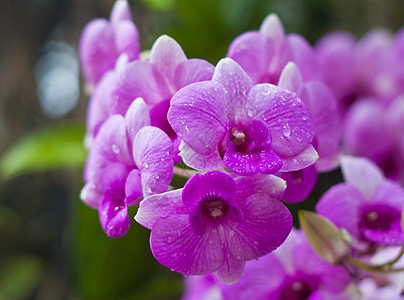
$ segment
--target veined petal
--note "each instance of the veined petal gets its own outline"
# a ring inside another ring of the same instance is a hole
[[[196,234],[189,224],[189,220],[188,215],[172,215],[166,218],[157,220],[153,226],[150,239],[151,249],[156,259],[162,264],[184,275],[198,275],[207,274],[216,271],[223,265],[224,259],[224,253],[223,246],[214,224],[207,222],[207,228],[202,236]]]
[[[166,193],[153,195],[144,199],[140,204],[139,208],[135,217],[136,221],[143,226],[151,230],[156,221],[160,218],[165,218],[171,215],[184,214],[188,215],[189,211],[185,206],[182,200],[182,189],[171,191]]]
[[[155,42],[151,50],[150,57],[150,62],[157,68],[164,78],[166,78],[169,85],[172,87],[174,86],[174,77],[175,71],[179,64],[187,60],[187,58],[184,53],[180,45],[172,38],[166,35],[161,35]]]
[[[173,173],[173,148],[172,143],[168,136],[161,130],[155,127],[147,126],[139,130],[139,131],[135,137],[133,145],[133,156],[136,164],[141,172],[141,178],[144,197],[157,193],[161,193],[166,191],[171,181]]]
[[[227,284],[232,284],[236,282],[240,279],[243,274],[245,263],[245,262],[239,260],[230,253],[227,250],[226,256],[223,265],[214,273],[218,279]]]
[[[270,61],[274,54],[273,43],[270,38],[258,32],[247,32],[237,37],[230,45],[226,56],[237,62],[251,78],[254,84],[265,82],[269,81],[268,74]]]
[[[258,258],[267,254],[279,247],[285,240],[292,228],[292,217],[288,209],[279,201],[272,198],[267,194],[260,194],[256,193],[247,198],[237,200],[244,217],[242,221],[227,219],[225,225],[225,230],[227,242],[229,246],[229,251],[239,260],[244,261]]]
[[[126,205],[124,199],[119,199],[119,200],[104,196],[99,210],[99,214],[100,222],[106,234],[111,237],[119,237],[124,236],[127,232],[130,226],[130,222]]]
[[[252,176],[238,176],[234,179],[237,185],[237,199],[246,199],[251,195],[256,193],[261,194],[261,193],[266,194],[275,199],[280,200],[286,188],[286,182],[279,177],[272,175],[257,174]]]
[[[171,106],[168,112],[168,120],[171,126],[180,138],[181,138],[192,148],[197,152],[203,154],[209,154],[217,149],[219,143],[227,131],[227,118],[226,120],[227,111],[228,95],[222,85],[208,81],[191,84],[185,87],[176,93],[171,100]]]
[[[223,158],[224,163],[229,169],[238,174],[246,176],[253,175],[257,173],[269,174],[273,174],[280,170],[282,166],[282,160],[269,146],[265,147],[261,147],[250,151],[238,151],[234,149],[233,145],[230,145],[227,150]]]
[[[146,126],[149,126],[151,122],[149,114],[149,110],[146,104],[142,98],[138,98],[133,101],[125,115],[125,119],[127,131],[132,144],[136,135],[140,129]]]
[[[99,133],[94,142],[93,147],[95,152],[94,156],[96,160],[103,159],[107,163],[121,162],[129,166],[133,165],[133,160],[129,148],[129,142],[126,130],[125,119],[120,115],[113,115],[104,123],[100,129]],[[100,156],[100,158],[96,158],[96,156]],[[101,166],[101,162],[99,165]]]
[[[387,179],[384,180],[378,185],[372,198],[372,203],[382,203],[388,205],[395,208],[400,211],[402,210],[404,202],[404,188],[398,183]]]
[[[226,108],[229,117],[233,122],[237,122],[241,121],[247,117],[247,111],[250,105],[247,100],[247,96],[252,86],[252,81],[240,65],[230,58],[224,58],[219,61],[215,69],[212,80],[213,82],[220,83],[225,89],[227,95]]]
[[[378,186],[383,180],[384,176],[380,169],[371,161],[365,158],[357,158],[349,156],[344,156],[341,160],[341,168],[345,181],[345,182],[349,183],[359,189],[364,198],[368,200],[372,197],[376,190]]]
[[[158,70],[149,61],[133,61],[118,71],[117,83],[113,91],[113,97],[112,104],[113,112],[124,115],[132,102],[139,97],[143,98],[146,103],[151,104],[155,104],[170,98],[171,95],[165,82]]]
[[[125,186],[125,191],[126,199],[125,201],[127,206],[140,204],[139,203],[143,197],[141,181],[141,174],[139,170],[138,169],[134,169],[128,174]]]
[[[182,157],[184,163],[188,166],[194,169],[202,171],[207,171],[211,170],[224,168],[224,164],[222,158],[219,153],[217,149],[207,154],[202,154],[198,153],[182,140],[179,147],[180,152],[180,156]]]
[[[360,214],[360,207],[363,205],[364,201],[363,197],[357,188],[349,184],[342,183],[333,187],[323,195],[316,206],[316,211],[321,215],[327,218],[340,228],[344,228],[354,236],[360,238],[359,228]]]
[[[271,147],[276,153],[282,157],[292,157],[304,151],[310,144],[314,135],[314,129],[310,113],[300,98],[296,94],[270,84],[259,84],[254,86],[251,90],[248,98],[251,105],[256,110],[253,112],[269,125],[271,133],[272,141]]]
[[[203,81],[211,80],[215,67],[207,61],[200,59],[189,59],[184,61],[179,64],[175,70],[174,82],[177,90],[178,90],[192,83]]]
[[[283,164],[281,169],[280,172],[286,172],[297,171],[305,168],[311,165],[316,162],[319,157],[318,153],[316,151],[312,145],[309,145],[306,149],[297,155],[292,157],[284,158],[282,158],[282,160]]]

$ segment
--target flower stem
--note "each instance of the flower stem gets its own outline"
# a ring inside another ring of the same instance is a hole
[[[178,167],[174,166],[173,172],[174,174],[182,177],[189,178],[194,175],[198,173],[199,173],[199,171],[193,170],[185,169]]]

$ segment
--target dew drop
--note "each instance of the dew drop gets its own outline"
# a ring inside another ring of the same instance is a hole
[[[152,187],[148,186],[147,185],[146,190],[148,193],[151,193],[151,188]]]
[[[253,110],[250,108],[248,108],[247,111],[247,115],[250,117],[254,116],[253,115]]]
[[[159,175],[156,175],[155,178],[156,180],[159,179]]]
[[[187,124],[185,127],[185,129],[189,134],[189,130]]]
[[[172,242],[172,237],[168,237],[167,242],[170,243]]]
[[[229,230],[229,236],[232,237],[234,236],[235,232],[233,230]]]
[[[282,131],[283,137],[284,135],[287,139],[290,136],[291,130],[290,126],[287,122],[282,128],[281,133]]]
[[[119,149],[118,145],[114,144],[112,144],[112,151],[116,154],[120,154],[120,147]]]
[[[146,163],[144,165],[145,170],[146,169],[150,166]]]

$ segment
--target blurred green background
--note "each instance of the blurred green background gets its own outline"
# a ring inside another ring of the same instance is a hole
[[[98,219],[98,213],[80,202],[79,193],[82,186],[82,171],[86,154],[83,145],[88,98],[85,94],[77,58],[77,46],[81,30],[87,22],[96,17],[108,17],[114,1],[52,0],[2,0],[0,4],[0,173],[1,177],[0,196],[0,299],[66,299],[70,300],[89,299],[178,299],[182,292],[182,277],[157,263],[150,253],[148,242],[149,232],[134,222],[127,235],[119,239],[108,238],[101,229]],[[142,49],[148,49],[159,35],[168,34],[180,43],[188,57],[203,58],[215,64],[224,56],[231,41],[246,30],[256,30],[266,15],[273,12],[279,14],[287,33],[294,32],[302,34],[312,43],[327,32],[334,30],[346,30],[359,37],[374,27],[385,27],[394,32],[404,25],[404,2],[399,0],[163,0],[129,1],[140,33]],[[318,186],[305,205],[291,205],[292,209],[303,207],[312,207],[322,193],[333,183],[340,181],[339,170],[321,177]],[[137,208],[131,208],[130,215],[134,215]]]

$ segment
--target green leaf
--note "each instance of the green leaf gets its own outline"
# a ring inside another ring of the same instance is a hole
[[[85,130],[85,126],[74,124],[65,124],[45,128],[32,132],[18,141],[1,156],[0,161],[0,176],[4,179],[8,179],[15,176],[30,172],[56,169],[61,168],[79,168],[83,167],[86,157],[86,151],[83,145]]]
[[[42,263],[37,257],[25,254],[18,254],[1,265],[0,278],[0,300],[13,299],[27,299],[38,284],[41,278],[43,272],[42,269]]]
[[[401,223],[402,229],[404,232],[404,206],[403,209],[401,219]]]
[[[349,245],[337,227],[327,219],[313,212],[300,210],[298,213],[300,224],[310,244],[315,252],[328,262],[332,264],[339,264],[349,253],[350,249]]]
[[[168,11],[173,9],[175,5],[176,1],[177,0],[144,0],[145,3],[151,8],[157,10],[164,11]]]

